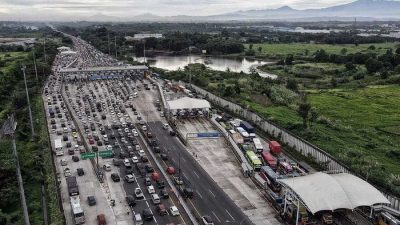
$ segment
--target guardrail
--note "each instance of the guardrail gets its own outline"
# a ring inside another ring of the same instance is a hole
[[[263,131],[274,137],[287,145],[301,154],[307,157],[312,156],[316,162],[327,165],[327,170],[338,171],[342,171],[346,173],[351,173],[348,167],[342,163],[338,161],[328,153],[318,147],[285,129],[278,126],[278,125],[271,122],[242,106],[231,102],[207,91],[192,84],[191,88],[204,96],[212,103],[221,107],[225,110],[229,111],[241,117],[255,125]],[[400,199],[397,197],[385,192],[381,191],[384,196],[387,197],[390,202],[387,206],[396,211],[400,214]]]

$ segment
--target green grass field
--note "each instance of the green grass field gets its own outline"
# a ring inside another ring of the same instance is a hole
[[[318,50],[323,49],[329,53],[334,53],[339,54],[343,48],[347,48],[347,54],[351,53],[372,51],[373,50],[368,50],[369,46],[374,45],[376,48],[375,52],[379,54],[385,53],[388,48],[395,49],[399,43],[379,43],[365,44],[361,44],[357,46],[348,44],[346,45],[340,45],[318,44],[301,44],[297,43],[291,44],[274,44],[264,43],[262,44],[253,44],[253,48],[258,56],[282,56],[290,54],[297,55],[305,55],[306,50],[308,50],[310,55],[311,55]],[[245,44],[245,48],[248,49],[250,44]],[[260,53],[258,50],[259,47],[262,47],[262,51]]]
[[[355,172],[365,174],[365,170],[371,165],[366,164],[364,160],[376,166],[371,173],[371,180],[373,179],[382,186],[386,186],[390,174],[400,174],[400,113],[400,86],[372,86],[367,88],[354,90],[352,89],[333,89],[321,91],[314,89],[308,91],[308,98],[313,107],[318,113],[319,117],[316,122],[309,123],[309,131],[306,132],[302,127],[302,120],[296,112],[296,109],[284,106],[268,106],[257,103],[253,100],[242,100],[241,104],[248,105],[257,113],[304,138],[328,152],[339,159],[351,168]]]
[[[16,60],[23,59],[26,57],[27,53],[23,52],[0,52],[0,62],[5,64],[2,65],[4,66],[0,66],[0,71],[5,72],[7,72],[10,67],[15,63],[16,63]]]

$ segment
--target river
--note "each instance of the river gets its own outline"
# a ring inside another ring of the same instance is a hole
[[[146,59],[150,66],[161,68],[167,70],[175,70],[182,69],[190,63],[199,63],[204,64],[208,67],[213,70],[221,71],[225,71],[228,69],[233,72],[239,72],[250,73],[253,67],[258,72],[260,76],[264,77],[268,77],[272,79],[276,79],[277,75],[262,72],[257,69],[257,67],[267,64],[273,63],[269,62],[260,60],[253,60],[245,58],[236,58],[212,57],[208,57],[192,55],[193,56],[158,56],[151,58],[147,57]],[[144,61],[144,57],[135,58],[133,59],[140,62]]]

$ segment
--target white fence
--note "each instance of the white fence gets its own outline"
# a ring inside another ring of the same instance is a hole
[[[300,153],[305,156],[309,157],[309,156],[313,157],[316,162],[327,165],[326,170],[342,171],[347,173],[351,173],[347,167],[338,161],[332,156],[328,153],[314,145],[303,139],[284,129],[277,126],[277,125],[270,122],[258,115],[239,105],[226,100],[213,94],[194,85],[191,85],[194,90],[207,98],[210,102],[238,115],[248,121],[252,123],[265,132],[272,136],[276,138],[280,137],[280,141],[284,143]],[[387,193],[383,193],[388,199],[392,203],[388,206],[399,213],[400,209],[400,199]]]

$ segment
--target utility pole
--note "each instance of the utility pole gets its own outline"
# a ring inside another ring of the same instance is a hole
[[[19,162],[17,150],[16,148],[15,133],[16,128],[17,124],[14,120],[14,118],[12,114],[4,123],[1,128],[0,133],[0,137],[4,137],[10,139],[11,139],[13,148],[13,155],[15,160],[16,168],[16,172],[19,189],[21,201],[25,223],[25,225],[30,225],[28,210],[25,197],[24,191],[23,182],[21,174]]]
[[[189,62],[188,66],[189,70],[189,84],[191,88],[191,79],[192,81],[191,68],[190,66],[191,62],[191,48],[189,45]]]
[[[117,50],[116,39],[116,35],[114,39],[115,53],[115,58],[117,58]]]
[[[34,47],[32,52],[33,56],[34,67],[35,71],[36,79],[39,83],[37,68],[35,54],[35,49]]]
[[[34,130],[32,114],[30,102],[29,94],[27,86],[26,75],[25,73],[26,67],[24,64],[21,69],[23,72],[25,87],[27,98],[29,114],[30,120],[31,130],[32,140],[33,140],[35,136],[35,132]]]
[[[46,48],[46,39],[44,36],[43,47],[44,55],[44,59],[45,63],[47,63]]]
[[[144,48],[143,52],[144,56],[144,63],[146,63],[146,59],[145,50],[145,42],[146,42],[144,38]]]
[[[111,54],[110,45],[110,40],[109,31],[108,34],[108,48],[109,56]]]

